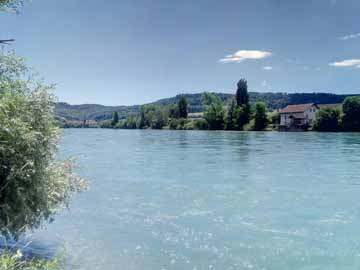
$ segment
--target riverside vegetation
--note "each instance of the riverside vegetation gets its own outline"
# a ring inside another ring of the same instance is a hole
[[[46,85],[35,77],[31,69],[26,66],[24,59],[1,47],[0,54],[0,234],[3,241],[0,251],[0,270],[45,269],[61,269],[61,263],[59,259],[44,259],[23,254],[21,250],[6,244],[10,241],[17,241],[24,234],[39,227],[43,224],[52,220],[57,209],[62,206],[67,206],[72,195],[86,188],[86,182],[74,174],[74,164],[72,160],[59,161],[55,159],[59,138],[59,128],[55,125],[54,108],[55,99],[52,93],[53,87]],[[21,1],[0,0],[0,10],[15,11],[22,5]]]
[[[84,126],[84,120],[87,127],[91,127],[105,120],[111,119],[114,111],[118,112],[119,118],[124,119],[130,116],[137,116],[140,112],[141,105],[121,106],[107,106],[96,104],[88,104],[72,105],[62,102],[55,103],[55,110],[57,118],[60,124],[65,126],[79,127]],[[291,104],[302,104],[306,103],[325,104],[339,104],[343,102],[346,97],[355,95],[323,93],[293,93],[271,92],[257,92],[249,91],[249,102],[253,105],[257,102],[264,102],[269,111],[275,111]],[[164,107],[168,107],[178,103],[182,96],[186,98],[188,104],[187,109],[190,114],[197,113],[203,113],[204,109],[202,93],[185,94],[180,94],[173,97],[161,99],[144,105],[154,105]],[[234,96],[233,94],[217,92],[213,93],[217,95],[224,104],[230,104]]]
[[[140,113],[136,116],[131,116],[125,119],[119,119],[118,112],[114,112],[111,120],[106,120],[101,123],[101,127],[106,128],[143,129],[162,129],[185,130],[197,129],[198,130],[263,130],[268,127],[269,123],[275,123],[279,118],[278,113],[268,114],[265,103],[261,102],[257,102],[254,106],[250,106],[247,82],[244,78],[238,82],[235,97],[231,100],[229,104],[225,104],[218,95],[208,92],[203,93],[202,97],[202,101],[204,109],[204,113],[194,114],[188,114],[188,105],[186,97],[182,96],[177,104],[165,106],[153,105],[145,105],[140,107]]]
[[[114,112],[111,120],[106,120],[101,123],[101,128],[130,129],[160,129],[183,130],[223,130],[268,131],[275,130],[280,122],[280,114],[276,111],[270,111],[264,102],[257,102],[251,105],[249,101],[247,82],[244,78],[238,82],[236,92],[234,97],[225,102],[217,95],[213,93],[206,92],[202,94],[203,113],[191,114],[188,113],[188,106],[186,97],[182,96],[177,104],[164,106],[158,105],[145,105],[140,107],[140,113],[136,116],[130,116],[124,119],[120,119],[117,111]],[[312,130],[329,132],[344,131],[360,131],[360,96],[350,96],[345,98],[342,106],[332,107],[324,107],[319,110]]]

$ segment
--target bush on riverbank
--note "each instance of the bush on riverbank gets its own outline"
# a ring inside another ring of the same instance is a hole
[[[72,160],[56,161],[55,156],[58,144],[59,134],[53,110],[55,100],[52,93],[53,87],[45,85],[34,77],[31,71],[25,64],[23,59],[1,47],[0,52],[0,234],[6,239],[17,239],[25,232],[39,227],[43,222],[51,221],[58,207],[62,205],[67,205],[72,194],[80,190],[85,186],[85,182],[73,173],[73,164]],[[43,259],[35,257],[25,257],[18,251],[1,246],[0,255],[0,270],[56,270],[61,268],[59,259]],[[18,12],[23,3],[23,0],[0,0],[0,11]]]
[[[358,96],[354,96],[352,97],[348,97],[344,100],[343,104],[343,108],[342,125],[344,131],[354,131],[359,132],[360,130],[360,97]]]
[[[58,258],[47,260],[39,258],[34,257],[30,258],[24,257],[19,250],[15,252],[7,250],[8,251],[3,251],[0,255],[0,270],[59,270],[63,269],[62,264],[60,259]]]
[[[314,126],[314,130],[318,131],[331,132],[335,132],[341,130],[341,123],[340,125],[341,116],[340,109],[336,108],[321,108],[317,113],[316,120]]]

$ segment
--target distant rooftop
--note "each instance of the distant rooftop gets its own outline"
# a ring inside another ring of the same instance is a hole
[[[312,103],[308,103],[306,104],[300,104],[292,105],[288,105],[283,109],[280,110],[280,113],[302,113],[306,111],[309,108],[314,105],[316,104]]]

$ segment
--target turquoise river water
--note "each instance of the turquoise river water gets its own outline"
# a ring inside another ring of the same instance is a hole
[[[90,181],[90,189],[74,198],[68,210],[64,209],[56,216],[55,221],[33,234],[34,242],[49,249],[66,245],[71,270],[146,270],[185,269],[196,270],[269,269],[279,270],[300,269],[305,270],[360,269],[360,134],[248,132],[164,131],[77,129],[64,130],[60,150],[60,157],[78,156],[79,174]]]

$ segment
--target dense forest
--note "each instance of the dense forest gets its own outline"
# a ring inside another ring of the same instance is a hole
[[[141,105],[125,106],[106,106],[94,104],[72,105],[65,103],[56,103],[56,115],[60,120],[75,121],[101,121],[111,119],[114,111],[118,113],[120,119],[124,119],[130,116],[135,116],[140,113]],[[250,92],[249,95],[250,104],[254,104],[257,102],[264,102],[269,110],[276,110],[290,104],[313,103],[323,104],[338,103],[342,103],[347,96],[355,96],[353,95],[341,95],[326,93],[268,93]],[[167,106],[177,104],[183,95],[186,97],[188,104],[188,109],[189,113],[203,112],[204,108],[203,103],[203,93],[198,93],[196,94],[190,94],[178,95],[174,97],[159,100],[155,102],[145,105],[156,105]],[[224,93],[214,93],[223,103],[229,103],[234,96],[235,95]]]

